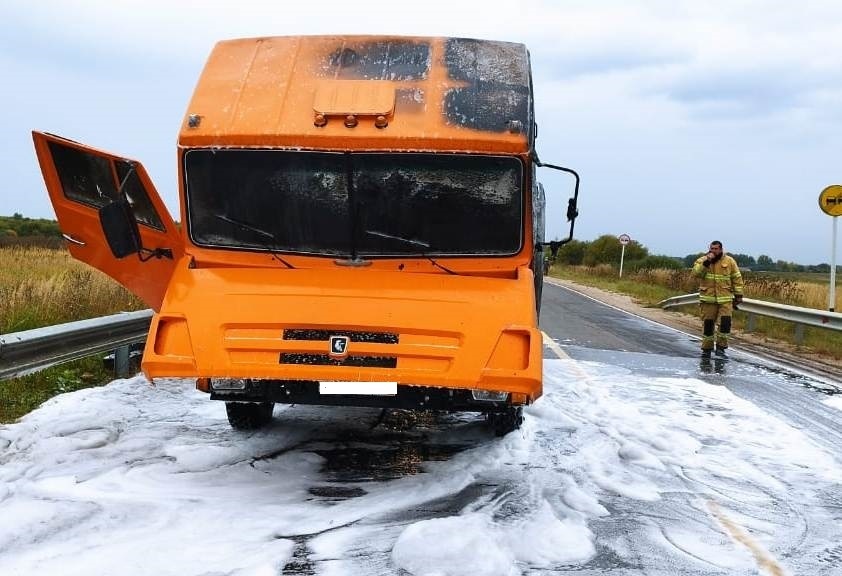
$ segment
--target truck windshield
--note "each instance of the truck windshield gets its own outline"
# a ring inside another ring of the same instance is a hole
[[[522,164],[516,157],[416,154],[354,154],[260,150],[219,150],[195,149],[184,154],[189,232],[196,245],[339,256],[476,255],[509,255],[520,251],[522,238]]]

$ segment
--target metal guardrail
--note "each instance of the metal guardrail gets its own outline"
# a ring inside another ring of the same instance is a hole
[[[115,351],[115,372],[119,375],[125,375],[128,369],[129,344],[145,341],[147,336],[153,312],[148,310],[112,315],[29,330],[0,336],[0,380],[28,374],[53,365],[107,351]]]
[[[796,342],[800,344],[803,342],[803,326],[809,326],[823,328],[842,332],[842,313],[833,312],[744,298],[738,309],[748,314],[746,331],[750,332],[754,330],[756,325],[756,316],[763,316],[792,322],[796,324]],[[666,308],[695,304],[699,303],[699,293],[694,293],[670,298],[659,302],[659,306]]]

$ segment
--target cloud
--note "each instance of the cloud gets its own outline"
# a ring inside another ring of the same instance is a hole
[[[688,70],[664,87],[663,91],[672,99],[686,104],[708,118],[719,115],[729,119],[734,115],[750,116],[771,114],[796,108],[802,105],[813,91],[817,90],[827,79],[809,75],[802,70],[782,69],[720,69]]]
[[[582,76],[594,76],[610,74],[626,74],[643,70],[684,65],[688,60],[690,55],[668,51],[656,46],[603,46],[586,49],[579,47],[569,51],[546,51],[542,45],[533,52],[532,59],[536,68],[547,72],[546,77],[556,80],[570,81]]]

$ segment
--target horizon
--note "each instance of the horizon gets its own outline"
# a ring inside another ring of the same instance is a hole
[[[776,258],[766,252],[762,252],[758,254],[750,254],[742,252],[729,252],[723,242],[723,245],[725,254],[750,256],[756,259],[763,255],[768,256],[772,259],[774,263],[783,262],[800,266],[811,267],[826,265],[830,266],[830,261],[808,263],[795,261],[788,261]],[[16,215],[20,215],[22,219],[37,220],[44,220],[53,223],[57,223],[56,218],[36,217],[30,217],[20,212],[9,215],[0,214],[0,218],[7,218],[14,219]],[[651,253],[650,256],[662,256],[679,259],[683,259],[695,253],[690,253],[683,255],[660,253]],[[608,234],[602,233],[591,239],[585,239],[577,237],[574,240],[588,243]],[[649,247],[633,239],[632,242],[636,242],[649,251]],[[704,254],[704,251],[697,253],[700,255]],[[837,268],[842,267],[842,265],[837,264]]]

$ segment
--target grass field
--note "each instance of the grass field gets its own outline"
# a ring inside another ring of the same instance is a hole
[[[142,302],[104,274],[73,259],[66,250],[38,247],[8,246],[0,248],[0,333],[5,334],[45,326],[119,312],[146,308]],[[0,382],[0,422],[9,422],[28,412],[53,395],[107,382],[110,375],[103,368],[99,356],[55,367],[21,378]]]
[[[551,276],[630,295],[646,306],[655,306],[660,301],[669,297],[698,291],[698,280],[692,276],[688,270],[643,270],[619,279],[615,268],[607,265],[593,267],[573,266],[553,266],[550,271]],[[814,274],[810,280],[796,279],[791,274],[757,273],[744,273],[746,297],[823,310],[827,309],[829,293],[829,282],[819,283]],[[805,327],[803,347],[842,360],[842,333],[824,329]],[[769,318],[757,318],[755,333],[795,344],[795,333],[794,324]],[[747,317],[743,312],[737,312],[734,317],[734,326],[737,331],[745,329]],[[837,288],[835,310],[842,310],[842,295]],[[688,307],[687,312],[694,313],[694,307]]]
[[[756,276],[768,276],[780,279],[792,280],[797,282],[810,283],[829,286],[829,273],[801,272],[753,272],[752,274]],[[842,281],[842,277],[837,272],[838,281]]]
[[[113,313],[144,308],[142,302],[104,274],[73,259],[67,251],[35,247],[0,247],[0,333],[7,333]]]

